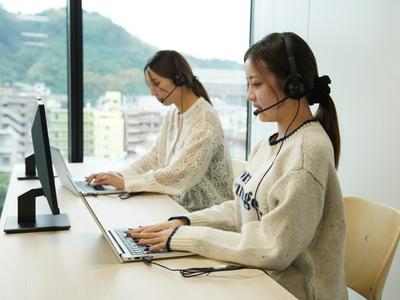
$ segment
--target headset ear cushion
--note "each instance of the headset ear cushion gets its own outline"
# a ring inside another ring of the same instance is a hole
[[[177,74],[173,79],[174,84],[179,87],[182,86],[184,86],[186,82],[185,77],[181,74]]]
[[[306,95],[307,90],[307,86],[306,82],[300,74],[295,75],[297,76],[291,76],[286,80],[285,84],[284,89],[286,96],[292,99],[296,99],[299,100]]]

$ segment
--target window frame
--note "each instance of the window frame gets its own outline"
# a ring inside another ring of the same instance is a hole
[[[83,72],[83,29],[82,0],[67,0],[67,44],[68,90],[68,127],[69,131],[68,146],[68,154],[69,162],[83,162],[84,154],[84,130],[83,109],[84,105]],[[246,109],[246,127],[245,156],[247,160],[250,153],[251,139],[251,123],[252,109],[250,104],[247,100]],[[253,32],[254,0],[250,0],[250,6],[249,46],[254,42]]]
[[[83,37],[82,14],[82,0],[68,0],[67,9],[67,50],[68,80],[68,127],[69,131],[68,146],[68,157],[70,162],[83,162],[83,128],[84,124],[83,119]]]

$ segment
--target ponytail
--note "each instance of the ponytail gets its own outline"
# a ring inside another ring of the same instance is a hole
[[[195,75],[194,77],[193,75],[191,87],[192,88],[195,95],[199,97],[202,97],[208,102],[212,105],[212,103],[210,99],[206,90],[202,84]]]
[[[335,106],[332,98],[328,95],[326,99],[320,104],[317,110],[315,117],[320,123],[329,137],[333,146],[334,153],[335,165],[336,169],[338,168],[339,162],[341,143],[340,138],[340,134],[337,115]]]
[[[337,115],[335,106],[333,101],[330,95],[330,89],[329,85],[331,82],[329,76],[325,75],[320,77],[315,78],[312,91],[308,99],[309,104],[312,105],[319,102],[319,107],[317,110],[315,117],[323,127],[325,131],[328,135],[330,139],[333,146],[334,153],[335,165],[336,169],[338,168],[340,153],[340,134]]]

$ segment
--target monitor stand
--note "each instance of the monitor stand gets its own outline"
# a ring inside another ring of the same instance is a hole
[[[17,178],[19,180],[27,180],[38,179],[38,177],[36,173],[36,166],[34,154],[32,154],[30,155],[25,157],[25,174],[18,175]]]
[[[36,189],[32,189],[18,197],[18,216],[9,216],[6,218],[4,230],[7,233],[39,232],[44,231],[51,231],[66,230],[70,228],[70,223],[67,214],[52,214],[36,215],[35,201],[37,197],[45,195],[42,188],[38,188]]]

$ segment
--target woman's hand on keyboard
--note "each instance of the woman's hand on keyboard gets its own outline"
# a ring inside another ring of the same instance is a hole
[[[120,173],[109,171],[111,172],[106,172],[94,173],[86,177],[85,176],[85,181],[90,185],[111,185],[120,190],[124,190],[124,182],[123,177]]]
[[[149,247],[150,252],[156,252],[162,249],[166,248],[166,243],[168,238],[176,227],[184,225],[187,225],[185,219],[175,219],[170,221],[149,226],[137,228],[137,229],[130,230],[127,234],[136,240],[138,244],[147,245],[151,245],[150,249]]]

